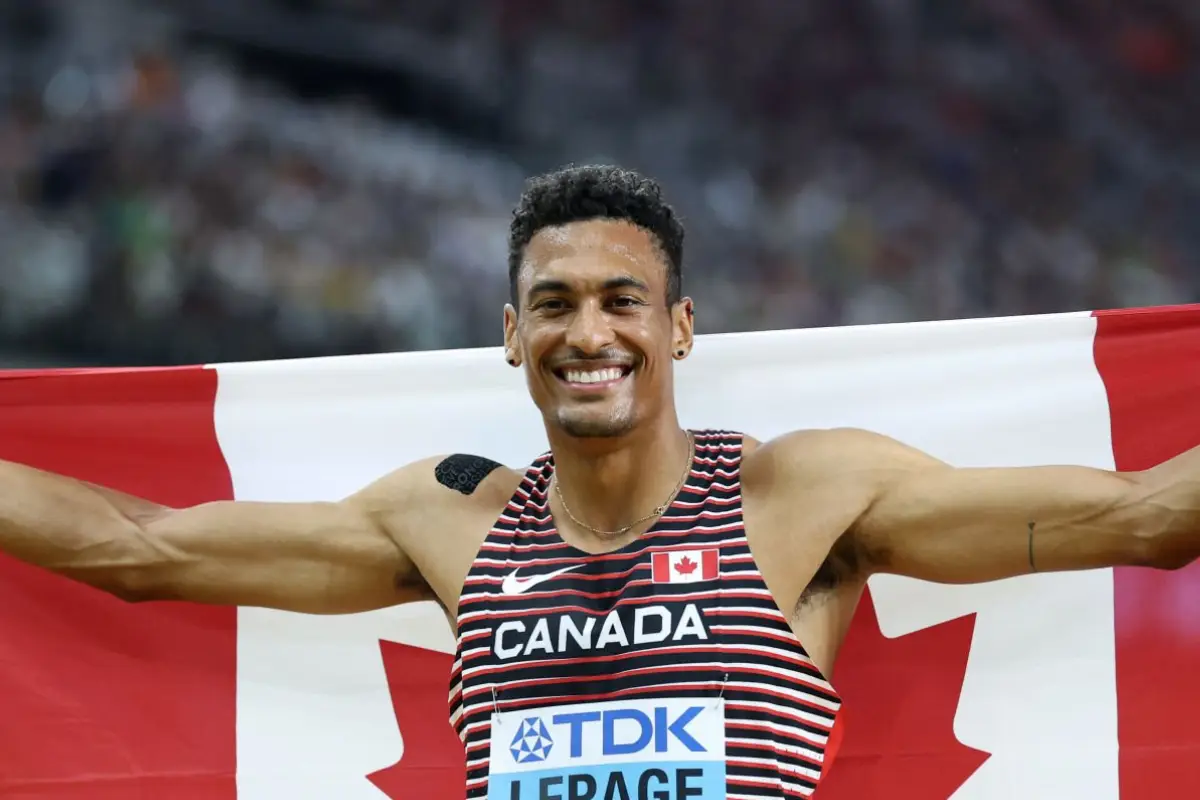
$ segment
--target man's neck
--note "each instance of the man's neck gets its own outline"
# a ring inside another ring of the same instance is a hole
[[[603,531],[615,531],[633,523],[659,506],[670,501],[676,488],[684,478],[692,457],[689,437],[673,417],[661,424],[647,425],[613,440],[587,440],[551,433],[550,440],[555,461],[555,479],[571,513],[564,520],[557,514],[560,530],[570,518]],[[643,526],[635,526],[633,533]]]

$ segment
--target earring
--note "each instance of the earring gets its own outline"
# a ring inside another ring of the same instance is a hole
[[[675,355],[677,359],[683,359],[686,355],[686,351],[683,349],[676,349]]]
[[[515,358],[509,355],[506,359],[507,362],[510,366],[515,367],[517,366],[517,362]]]

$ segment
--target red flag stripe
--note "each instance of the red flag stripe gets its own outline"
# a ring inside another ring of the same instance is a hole
[[[1200,564],[1174,573],[1124,568],[1115,570],[1116,669],[1120,750],[1120,795],[1123,800],[1153,800],[1200,795],[1200,727],[1195,722],[1200,703],[1200,621],[1196,614],[1200,593]],[[1109,397],[1115,465],[1122,470],[1145,469],[1200,443],[1200,306],[1099,313],[1094,356]]]
[[[661,552],[652,554],[652,583],[668,583],[670,580],[670,553]]]
[[[0,794],[15,800],[120,800],[169,797],[173,800],[232,800],[236,796],[235,765],[236,609],[164,603],[133,606],[7,558],[0,558]],[[0,375],[0,456],[179,506],[232,497],[231,481],[214,434],[213,412],[217,380],[215,371],[200,368],[6,373]]]

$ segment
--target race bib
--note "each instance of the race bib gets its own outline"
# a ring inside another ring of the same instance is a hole
[[[488,800],[725,800],[725,743],[724,700],[716,697],[618,701],[554,706],[527,711],[499,712],[492,714]]]

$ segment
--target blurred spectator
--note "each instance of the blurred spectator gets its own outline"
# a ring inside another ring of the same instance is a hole
[[[849,0],[835,5],[738,0],[577,3],[566,0],[511,0],[498,4],[356,0],[246,0],[238,20],[263,19],[334,51],[352,34],[424,63],[431,77],[488,107],[504,137],[447,131],[436,116],[388,114],[359,96],[309,96],[186,34],[216,6],[204,0],[176,0],[155,11],[136,2],[34,4],[0,0],[0,76],[0,331],[5,339],[110,362],[186,362],[497,344],[507,285],[505,254],[508,217],[524,175],[574,161],[616,160],[661,179],[689,225],[685,289],[697,299],[702,332],[1030,313],[1193,301],[1200,290],[1200,75],[1195,52],[1200,13],[1186,0],[1152,2]]]

